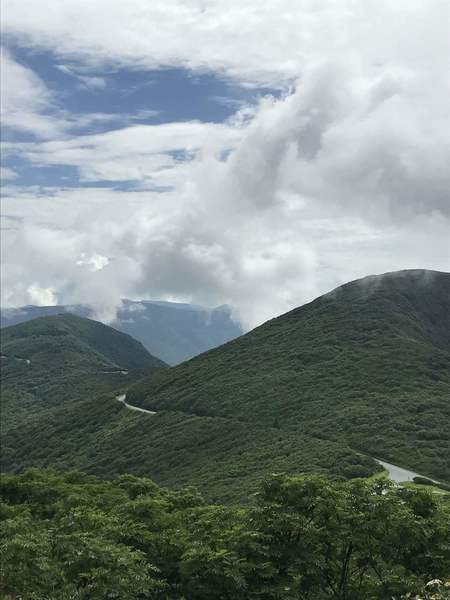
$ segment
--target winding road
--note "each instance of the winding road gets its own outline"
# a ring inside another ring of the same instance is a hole
[[[113,374],[128,375],[129,371],[127,370],[115,370],[111,371],[99,371],[99,373],[104,374]]]
[[[372,458],[388,472],[388,477],[394,482],[398,484],[408,482],[413,482],[415,477],[424,477],[424,476],[417,473],[378,459],[373,457]],[[115,399],[123,404],[128,409],[133,411],[151,415],[157,414],[156,411],[152,411],[139,407],[131,405],[126,402],[126,394],[120,394],[115,397]],[[2,354],[0,358],[5,359],[12,358],[18,361],[23,362],[28,366],[31,365],[31,360],[14,356],[10,356]],[[128,374],[128,371],[124,370],[107,372],[105,373],[118,373],[124,375]],[[434,483],[438,484],[439,482],[429,477],[425,477]]]
[[[388,472],[388,477],[394,482],[398,484],[408,482],[413,482],[415,477],[425,477],[417,473],[378,459],[371,457]],[[152,411],[139,407],[131,405],[126,402],[126,394],[121,394],[115,397],[115,399],[123,404],[127,409],[146,414],[151,415],[157,414],[156,411]],[[426,477],[428,479],[434,483],[440,483],[430,477]]]
[[[127,403],[126,400],[126,394],[122,394],[117,396],[116,395],[115,399],[120,402],[127,408],[134,411],[143,413],[151,415],[155,415],[156,413],[155,411],[151,411],[140,407],[133,406]]]
[[[4,355],[2,353],[1,358],[2,359],[6,359],[11,358],[20,362],[24,362],[27,366],[31,365],[31,361],[29,359],[21,358],[20,357]]]
[[[424,477],[424,476],[417,473],[378,459],[374,458],[374,460],[384,468],[388,473],[389,478],[396,483],[412,482],[415,477]],[[428,477],[425,477],[428,479],[434,483],[440,483]]]

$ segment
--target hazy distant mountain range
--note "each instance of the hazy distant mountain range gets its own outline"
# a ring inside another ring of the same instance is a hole
[[[168,364],[174,365],[240,336],[243,332],[239,323],[232,319],[230,308],[226,305],[211,309],[196,305],[158,301],[136,301],[124,300],[122,307],[118,312],[117,319],[109,324],[114,328],[130,335],[142,343],[148,351]],[[1,327],[13,325],[39,317],[70,313],[83,317],[92,317],[92,311],[88,306],[80,305],[70,306],[26,306],[19,308],[1,310]]]

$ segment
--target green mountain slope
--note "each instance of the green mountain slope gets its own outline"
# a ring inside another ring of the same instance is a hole
[[[412,270],[371,277],[347,284],[308,304],[270,321],[244,336],[154,377],[144,378],[128,391],[129,401],[153,410],[172,410],[204,416],[219,416],[265,426],[274,426],[329,440],[343,440],[352,447],[381,458],[420,470],[436,477],[450,480],[450,277],[448,273]]]
[[[157,373],[161,364],[142,354],[140,345],[122,335],[94,322],[74,317],[66,316],[41,319],[6,329],[4,343],[5,383],[2,396],[5,419],[3,423],[2,466],[5,471],[19,471],[28,466],[76,467],[88,472],[104,476],[128,472],[137,475],[150,475],[159,483],[172,486],[195,485],[211,500],[246,500],[267,473],[275,471],[320,473],[334,477],[351,477],[371,474],[377,470],[375,463],[351,450],[345,443],[323,440],[296,432],[284,431],[277,426],[253,425],[230,418],[198,416],[189,412],[165,411],[153,416],[131,411],[114,399],[144,372],[131,370],[126,376],[117,370],[128,360],[128,364],[149,363],[145,372]],[[116,358],[121,350],[112,343],[123,343],[128,356]],[[30,360],[29,366],[17,357]]]
[[[337,479],[369,475],[378,470],[370,455],[442,480],[450,481],[449,448],[449,353],[450,281],[449,274],[414,271],[391,274],[350,283],[315,301],[267,323],[243,337],[171,369],[154,369],[139,380],[100,372],[72,381],[78,395],[76,403],[67,395],[49,411],[33,420],[18,418],[3,439],[3,463],[5,470],[16,472],[30,465],[78,468],[104,477],[126,472],[152,477],[157,483],[173,486],[195,484],[209,500],[247,500],[267,472],[320,473]],[[128,410],[114,397],[126,391],[127,402],[158,411],[154,416]],[[115,378],[116,387],[100,387],[104,377]]]
[[[78,365],[89,370],[92,366],[105,367],[112,367],[124,369],[140,369],[151,366],[157,367],[163,365],[162,361],[150,355],[140,343],[131,337],[101,323],[93,320],[67,314],[50,317],[44,317],[2,329],[2,354],[21,356],[53,368]],[[51,364],[47,363],[51,357]]]
[[[106,393],[92,402],[91,400],[62,407],[46,417],[44,427],[42,419],[12,429],[4,436],[2,462],[5,470],[15,472],[29,466],[75,468],[98,475],[107,476],[125,473],[150,476],[158,483],[175,487],[182,485],[195,485],[210,501],[246,499],[256,490],[261,480],[270,472],[315,473],[342,478],[369,475],[377,470],[376,464],[366,457],[358,455],[343,443],[322,440],[292,432],[216,417],[200,417],[186,413],[162,412],[152,416],[128,410]]]
[[[71,401],[91,398],[103,391],[113,390],[133,381],[145,369],[152,370],[166,366],[162,362],[149,354],[140,343],[132,338],[98,322],[70,315],[61,315],[53,317],[45,317],[3,329],[1,333],[2,379],[2,429],[36,418],[44,411]]]

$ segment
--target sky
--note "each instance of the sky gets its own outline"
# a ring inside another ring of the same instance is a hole
[[[90,303],[99,319],[111,321],[123,298],[182,301],[209,306],[228,304],[247,329],[304,303],[345,282],[365,275],[409,268],[450,270],[450,6],[447,0],[157,0],[46,0],[4,0],[2,10],[2,306]]]

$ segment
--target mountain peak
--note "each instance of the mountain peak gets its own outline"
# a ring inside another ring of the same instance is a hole
[[[309,303],[264,324],[238,339],[162,374],[157,381],[149,379],[139,382],[129,392],[133,400],[152,410],[180,410],[197,414],[235,418],[263,425],[280,422],[322,438],[343,437],[351,446],[385,458],[418,468],[422,465],[437,477],[450,479],[450,466],[446,462],[444,449],[449,445],[448,436],[443,426],[450,418],[449,394],[450,390],[450,273],[409,270],[368,277],[348,283]],[[431,406],[436,422],[433,431],[436,443],[427,443],[427,458],[421,452],[422,429],[427,427],[420,415]]]

